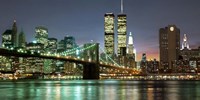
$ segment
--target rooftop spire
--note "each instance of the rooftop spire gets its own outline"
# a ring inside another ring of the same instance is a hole
[[[184,34],[182,45],[182,51],[185,47],[186,48],[190,50],[188,41],[187,36],[188,35]]]
[[[133,45],[133,39],[131,31],[129,35],[128,45]]]
[[[123,0],[121,0],[121,13],[123,13]]]

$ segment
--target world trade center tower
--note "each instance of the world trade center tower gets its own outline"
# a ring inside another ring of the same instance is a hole
[[[121,56],[126,55],[126,44],[127,40],[126,42],[127,27],[127,18],[126,14],[123,13],[123,0],[121,0],[121,13],[116,17],[118,17],[117,24],[117,30],[118,36],[117,34],[118,42],[118,46],[117,50],[118,56],[121,55]]]
[[[105,50],[106,54],[110,55],[108,56],[113,56],[114,54],[114,49],[115,51],[114,46],[114,17],[115,17],[113,13],[106,13],[104,16],[104,23],[105,37]]]

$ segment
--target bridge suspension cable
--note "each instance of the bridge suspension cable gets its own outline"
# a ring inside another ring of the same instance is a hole
[[[62,54],[64,54],[66,57],[67,55],[74,54],[77,52],[78,49],[79,51],[84,51],[84,50],[87,50],[95,46],[96,44],[93,44],[93,45],[88,46],[84,48],[81,48],[81,47],[83,47],[83,45],[79,46],[79,47],[74,48],[67,51],[65,51]],[[81,48],[81,49],[80,48]],[[79,49],[80,49],[80,50]]]
[[[113,60],[104,50],[100,47],[100,51],[101,49],[106,56],[107,57],[115,64],[118,66],[121,66]]]

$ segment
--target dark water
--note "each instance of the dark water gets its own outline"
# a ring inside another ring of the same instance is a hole
[[[60,81],[30,80],[22,80],[18,81],[1,81],[0,84],[0,100],[200,100],[200,81],[130,81],[110,80],[100,80],[92,81],[86,80],[88,81],[82,80],[64,80]]]

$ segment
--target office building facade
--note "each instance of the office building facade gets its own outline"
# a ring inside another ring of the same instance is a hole
[[[161,68],[159,69],[164,69],[164,71],[169,70],[169,71],[174,69],[173,66],[173,62],[177,61],[179,56],[180,44],[180,29],[178,28],[174,25],[168,25],[168,26],[164,28],[160,28],[159,33],[159,43],[160,59],[160,66]]]
[[[107,54],[112,57],[114,56],[115,52],[115,45],[114,41],[115,43],[114,32],[114,22],[115,24],[114,17],[115,17],[113,13],[106,13],[104,16],[104,29],[105,35],[104,39],[105,43],[105,50],[106,54]]]

